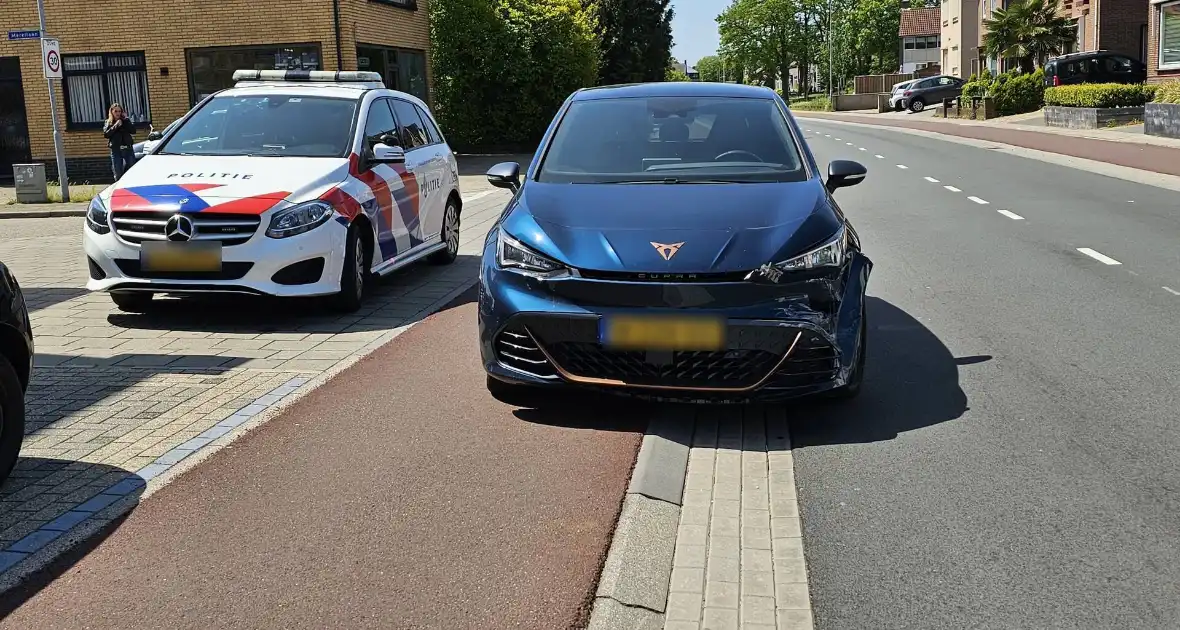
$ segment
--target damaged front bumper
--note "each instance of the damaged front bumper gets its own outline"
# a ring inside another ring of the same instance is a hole
[[[543,387],[583,387],[648,398],[684,401],[738,402],[786,399],[823,392],[848,384],[861,351],[866,285],[873,264],[863,254],[853,251],[843,266],[802,277],[798,274],[786,275],[777,281],[675,282],[606,280],[582,277],[543,280],[497,269],[494,256],[485,256],[480,276],[479,323],[481,355],[488,375],[505,382]],[[715,352],[641,352],[610,350],[599,343],[599,321],[603,316],[641,312],[645,314],[683,314],[685,309],[726,319],[726,349]]]

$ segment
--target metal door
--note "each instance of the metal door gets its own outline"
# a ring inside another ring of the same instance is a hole
[[[31,160],[27,121],[19,57],[0,57],[0,181],[11,182],[13,177],[12,164],[30,162]]]

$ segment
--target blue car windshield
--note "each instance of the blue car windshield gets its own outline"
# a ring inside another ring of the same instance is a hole
[[[357,101],[352,99],[312,96],[294,96],[274,94],[263,96],[219,96],[212,99],[191,116],[155,153],[210,156],[343,157],[348,155],[351,147],[353,119],[356,113]]]
[[[556,183],[747,183],[799,181],[806,179],[801,153],[775,100],[763,98],[687,97],[660,96],[585,100],[574,102],[559,123],[537,176],[538,181]]]

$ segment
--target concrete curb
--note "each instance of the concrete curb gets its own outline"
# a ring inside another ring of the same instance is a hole
[[[659,630],[663,628],[692,434],[692,426],[662,413],[650,421],[648,432],[644,437],[596,593],[588,630]]]
[[[57,209],[35,210],[7,210],[0,206],[0,219],[41,218],[76,217],[85,217],[87,210],[85,206],[77,209]]]

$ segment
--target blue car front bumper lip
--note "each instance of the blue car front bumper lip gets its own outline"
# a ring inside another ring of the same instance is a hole
[[[541,280],[497,268],[493,250],[484,255],[479,291],[479,332],[482,361],[489,376],[505,382],[542,387],[582,387],[657,398],[742,400],[790,398],[827,391],[847,383],[863,342],[864,295],[872,263],[859,252],[853,252],[844,266],[825,276],[775,286],[750,282],[693,283],[625,282],[580,278]],[[727,348],[720,352],[645,353],[610,351],[597,344],[598,321],[604,314],[682,312],[686,309],[721,316],[728,322]]]

